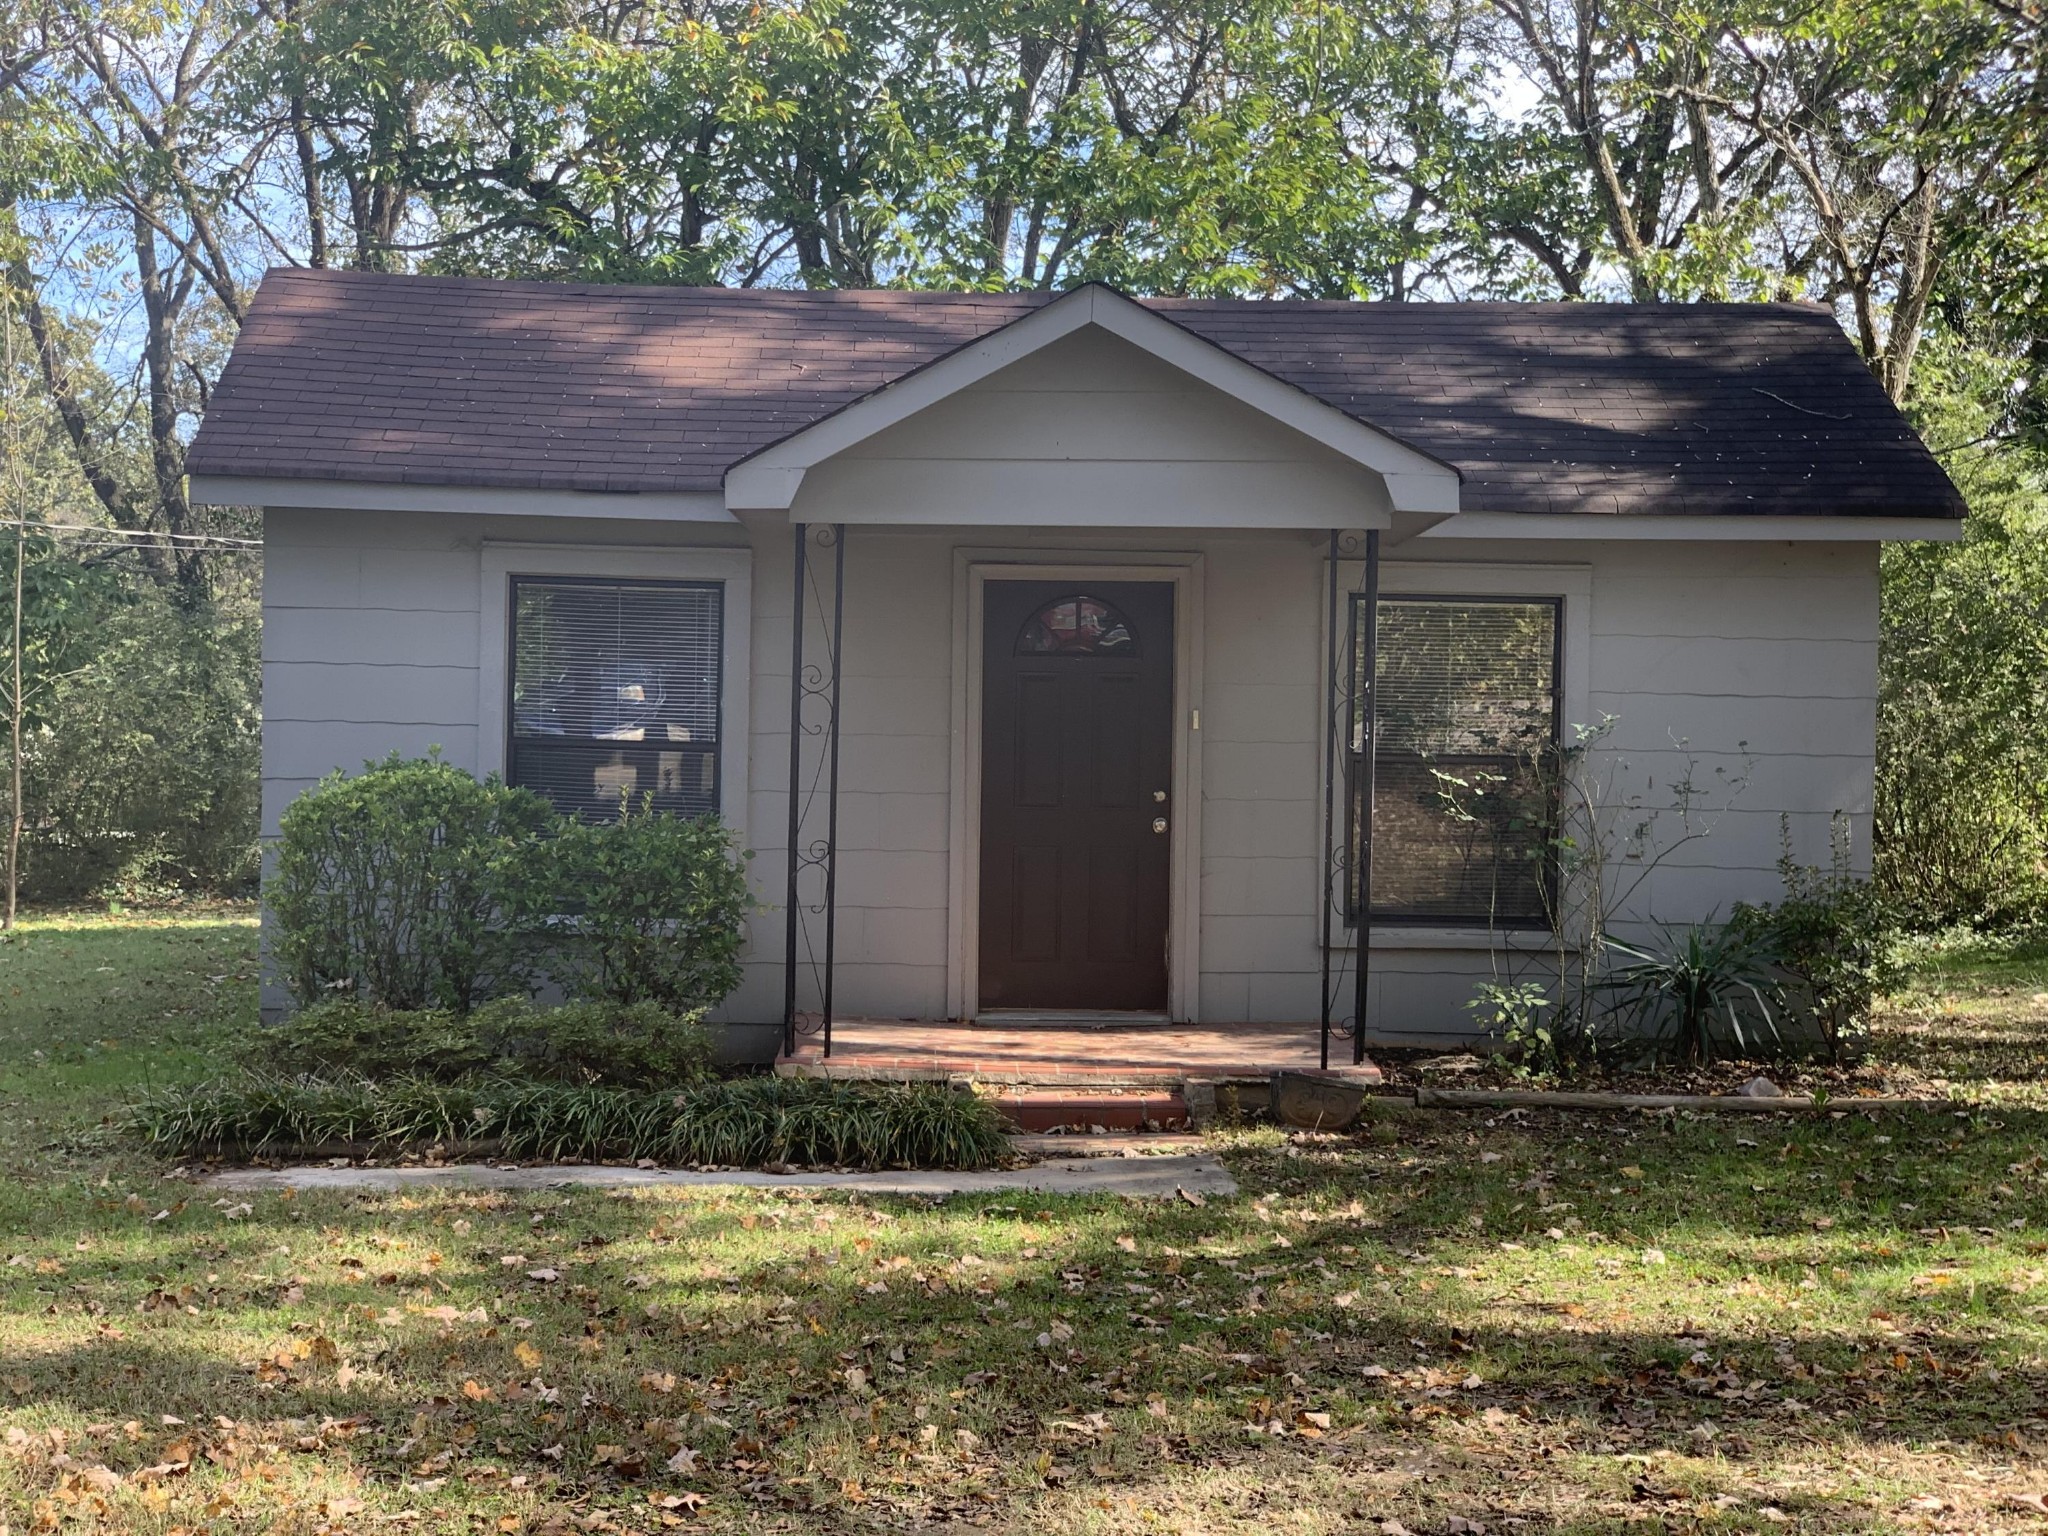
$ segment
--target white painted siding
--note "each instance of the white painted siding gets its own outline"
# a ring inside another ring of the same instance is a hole
[[[1771,901],[1783,893],[1777,869],[1783,827],[1800,862],[1826,863],[1833,814],[1848,815],[1857,863],[1867,869],[1874,756],[1878,628],[1877,550],[1875,544],[1616,543],[1575,545],[1568,553],[1591,563],[1592,583],[1587,689],[1587,725],[1611,715],[1612,727],[1587,768],[1616,801],[1635,795],[1649,809],[1672,805],[1674,785],[1688,778],[1702,789],[1704,838],[1666,852],[1617,925],[1642,936],[1658,926],[1725,917],[1736,901]],[[1473,982],[1489,973],[1486,959],[1421,949],[1381,954],[1375,945],[1374,1011],[1389,1033],[1406,1038],[1460,1029]],[[1424,540],[1410,547],[1435,559],[1556,559],[1560,546],[1531,544],[1458,545]],[[1666,847],[1677,838],[1679,818],[1664,809],[1652,845]]]
[[[500,752],[479,739],[479,646],[485,542],[558,543],[564,548],[744,543],[745,533],[731,525],[483,517],[468,514],[270,509],[265,525],[263,837],[274,837],[282,810],[297,795],[336,767],[351,772],[394,751],[414,757],[437,747],[445,760],[473,773],[495,766]],[[265,1008],[282,1006],[282,994],[267,986]]]
[[[1585,699],[1616,722],[1595,769],[1654,804],[1681,771],[1749,780],[1707,840],[1676,853],[1644,888],[1636,917],[1681,922],[1775,895],[1780,816],[1789,816],[1799,858],[1824,860],[1829,814],[1847,811],[1862,855],[1869,832],[1877,636],[1876,549],[1862,544],[1492,543],[1423,540],[1389,551],[1390,582],[1406,560],[1585,565],[1589,580]],[[787,755],[790,549],[787,530],[378,513],[274,512],[267,521],[265,832],[291,797],[327,770],[438,744],[450,762],[477,767],[480,550],[486,537],[569,545],[753,541],[752,679],[750,761],[745,788],[757,892],[780,904]],[[1206,1020],[1311,1020],[1316,1014],[1323,541],[1309,534],[1015,532],[1002,545],[1032,558],[1071,560],[1166,551],[1204,556],[1199,1014]],[[844,1013],[930,1018],[946,1011],[950,763],[956,551],[989,546],[989,529],[852,530],[847,544],[838,995]],[[1466,1031],[1465,1001],[1491,964],[1482,944],[1382,930],[1374,947],[1374,1018],[1381,1034],[1411,1041]],[[782,915],[771,908],[755,919],[744,986],[726,1008],[731,1019],[765,1021],[780,1015]]]
[[[1026,526],[1061,520],[1061,508],[1085,525],[1093,508],[1115,507],[1120,525],[1162,528],[1274,526],[1275,509],[1288,509],[1284,527],[1323,527],[1358,522],[1360,509],[1392,510],[1380,476],[1124,340],[1092,327],[1059,340],[809,470],[791,513],[799,520],[928,525],[966,522]]]

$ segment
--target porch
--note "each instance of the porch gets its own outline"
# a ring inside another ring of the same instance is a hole
[[[1370,1060],[1323,1069],[1320,1024],[1150,1024],[1126,1026],[995,1025],[966,1022],[843,1019],[834,1021],[828,1056],[822,1033],[799,1034],[774,1064],[777,1074],[841,1080],[972,1082],[988,1092],[1023,1131],[1099,1128],[1109,1130],[1168,1129],[1198,1122],[1235,1101],[1245,1109],[1268,1107],[1279,1075],[1304,1076],[1371,1088],[1382,1078]]]

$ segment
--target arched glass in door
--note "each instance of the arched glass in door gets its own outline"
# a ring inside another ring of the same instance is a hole
[[[1016,646],[1016,655],[1132,655],[1137,653],[1137,635],[1120,610],[1102,599],[1083,593],[1056,599],[1038,609],[1021,627]]]

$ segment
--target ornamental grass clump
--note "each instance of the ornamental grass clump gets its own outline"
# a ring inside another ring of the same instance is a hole
[[[288,1076],[251,1072],[188,1087],[160,1089],[145,1094],[130,1107],[127,1130],[153,1150],[173,1156],[259,1155],[316,1148],[449,1145],[480,1135],[479,1088],[409,1077],[375,1081],[359,1077]]]
[[[1008,1145],[999,1113],[989,1102],[936,1085],[852,1084],[767,1077],[702,1082],[675,1092],[490,1077],[443,1084],[416,1077],[382,1080],[249,1073],[232,1079],[148,1094],[133,1104],[127,1124],[130,1134],[161,1154],[182,1157],[301,1155],[319,1152],[482,1151],[521,1161],[656,1162],[675,1165],[984,1168],[1002,1161]]]

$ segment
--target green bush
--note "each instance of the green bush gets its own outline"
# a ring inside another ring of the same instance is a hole
[[[673,1087],[707,1077],[713,1061],[713,1036],[700,1011],[677,1014],[654,1002],[620,1003],[599,998],[545,1008],[514,997],[492,1002],[471,1014],[501,1073],[540,1081],[654,1088]]]
[[[444,1009],[386,1010],[349,998],[316,1003],[278,1024],[254,1029],[246,1043],[249,1063],[269,1073],[373,1080],[415,1078],[449,1084],[485,1072],[509,1079],[651,1088],[682,1085],[708,1075],[713,1047],[711,1033],[697,1014],[677,1016],[651,1003],[627,1005],[598,1001],[543,1008],[523,998],[498,999],[463,1014]]]
[[[1839,1061],[1845,1043],[1868,1029],[1875,998],[1899,983],[1903,971],[1893,956],[1897,926],[1884,895],[1872,881],[1855,876],[1851,865],[1845,819],[1838,818],[1831,841],[1831,859],[1828,868],[1798,865],[1792,858],[1787,828],[1778,865],[1787,895],[1777,904],[1738,905],[1730,924],[1771,957],[1787,982],[1780,990],[1813,1024],[1830,1056]]]
[[[690,818],[627,808],[617,820],[598,823],[565,821],[536,856],[531,877],[521,882],[514,920],[534,934],[548,971],[573,995],[630,1005],[653,1002],[680,1014],[715,1006],[739,984],[739,955],[749,900],[743,864],[723,823],[717,817]]]
[[[481,782],[435,756],[407,761],[395,754],[352,778],[333,773],[292,803],[281,819],[276,866],[265,893],[277,924],[274,951],[283,978],[301,1006],[340,994],[390,1009],[441,1008],[463,1013],[484,998],[523,987],[530,960],[503,915],[533,906],[522,885],[535,868],[534,848],[557,824],[553,811],[540,796],[492,778]]]
[[[284,1153],[347,1145],[392,1151],[492,1142],[502,1156],[526,1160],[653,1161],[686,1165],[982,1168],[999,1163],[1008,1148],[999,1112],[990,1102],[935,1085],[877,1085],[766,1077],[704,1083],[676,1092],[473,1077],[451,1085],[413,1077],[374,1082],[351,1076],[292,1078],[254,1072],[192,1087],[154,1091],[135,1102],[126,1122],[129,1133],[159,1153],[181,1157]]]
[[[413,1076],[436,1081],[453,1081],[492,1066],[494,1054],[478,1026],[478,1014],[461,1015],[445,1009],[395,1010],[374,1007],[352,996],[313,1003],[274,1025],[257,1026],[247,1034],[242,1057],[252,1068],[280,1074],[377,1079]]]
[[[246,891],[256,875],[260,773],[260,631],[254,590],[230,580],[213,600],[189,607],[148,581],[109,587],[109,572],[80,572],[70,556],[34,553],[26,618],[45,632],[25,638],[32,696],[24,743],[23,892],[36,901],[76,901],[120,882],[160,888]],[[12,541],[0,540],[0,590],[4,590]],[[0,800],[6,795],[7,765],[0,760]]]

